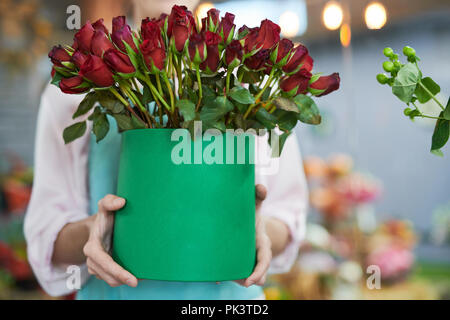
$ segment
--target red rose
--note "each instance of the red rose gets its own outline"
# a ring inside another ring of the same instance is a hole
[[[62,92],[69,94],[76,94],[85,92],[89,90],[90,89],[85,87],[79,88],[77,87],[81,86],[84,82],[83,77],[78,75],[70,78],[62,78],[59,84],[59,86]]]
[[[119,50],[112,48],[105,52],[103,58],[105,63],[113,70],[117,72],[126,74],[133,73],[136,71],[136,70],[132,64],[128,56],[122,53]]]
[[[130,25],[126,24],[126,20],[124,16],[122,16],[113,18],[113,31],[111,35],[111,39],[118,48],[124,52],[126,52],[126,48],[123,42],[124,41],[135,51],[137,52],[137,49],[134,43],[133,39],[133,35]]]
[[[312,58],[310,57],[308,53],[308,49],[304,46],[301,44],[294,48],[294,52],[292,56],[288,61],[286,65],[282,67],[282,70],[286,73],[293,73],[297,72],[300,68],[310,71],[312,70],[313,62]]]
[[[150,71],[154,73],[160,71],[164,69],[166,56],[166,51],[160,46],[159,46],[157,41],[153,41],[156,39],[148,39],[141,42],[140,49],[144,58],[146,65]]]
[[[196,34],[191,35],[189,39],[188,49],[189,55],[191,61],[198,65],[199,64],[201,63],[206,59],[207,55],[207,50],[205,40],[203,36],[203,34],[199,34],[195,33]]]
[[[259,70],[265,67],[266,67],[266,63],[268,62],[270,54],[270,50],[266,49],[264,49],[257,52],[257,53],[250,57],[246,59],[245,59],[244,63],[247,67],[248,68],[252,70]]]
[[[87,59],[80,69],[80,74],[84,77],[91,81],[96,85],[100,87],[108,87],[113,85],[114,83],[113,75],[101,58],[94,55],[89,55]]]
[[[71,57],[65,49],[60,45],[56,46],[55,45],[49,53],[48,56],[51,60],[53,64],[59,67],[63,67],[62,62],[70,61]]]
[[[104,19],[102,18],[100,19],[99,19],[95,22],[92,25],[92,26],[94,29],[95,30],[100,30],[104,32],[105,34],[109,34],[109,32],[107,28],[105,26],[103,22],[104,22]]]
[[[232,39],[234,35],[235,26],[234,21],[235,15],[232,14],[227,12],[223,18],[221,19],[220,24],[218,29],[220,34],[222,38],[225,43],[229,43]]]
[[[182,52],[185,46],[187,40],[192,33],[195,28],[195,21],[193,17],[191,12],[187,10],[186,6],[180,6],[174,5],[172,9],[171,13],[168,19],[168,36],[174,38],[175,47],[178,52]]]
[[[143,40],[150,40],[155,43],[153,44],[157,47],[161,47],[159,48],[165,49],[164,41],[163,40],[160,26],[158,24],[156,21],[153,21],[147,18],[148,19],[146,19],[142,21],[141,30],[141,35]]]
[[[280,38],[280,33],[281,29],[278,25],[267,19],[262,21],[259,28],[248,29],[250,30],[249,34],[245,37],[245,48],[246,52],[250,52],[256,49],[271,49],[275,44],[279,42]]]
[[[85,62],[87,60],[88,56],[82,53],[82,52],[78,50],[74,52],[71,58],[71,62],[73,62],[79,70],[81,67]]]
[[[322,96],[326,95],[338,89],[340,85],[340,78],[338,73],[333,73],[333,74],[326,76],[322,76],[317,80],[311,84],[310,85],[310,90],[314,95],[319,97]]]
[[[288,39],[282,39],[278,44],[276,51],[277,55],[275,61],[276,65],[277,64],[285,65],[287,61],[288,57],[288,55],[293,47],[294,46],[292,41]]]
[[[114,48],[113,44],[111,42],[108,38],[106,34],[101,30],[96,30],[92,39],[91,46],[91,52],[97,56],[102,57],[103,54],[109,49]]]
[[[240,64],[243,54],[243,48],[239,40],[232,40],[225,50],[225,62],[229,67],[230,65],[235,67]]]
[[[211,31],[207,31],[205,35],[205,41],[207,49],[207,54],[206,59],[200,66],[201,70],[206,70],[209,72],[216,72],[218,68],[220,60],[218,45],[222,39],[220,35]]]
[[[207,16],[206,17],[202,19],[202,31],[211,31],[215,30],[216,25],[218,24],[220,16],[220,11],[214,8],[212,8],[207,12]]]
[[[156,23],[160,28],[162,31],[163,29],[165,24],[166,18],[167,20],[168,15],[164,13],[162,13],[158,19],[153,18],[152,21]]]
[[[309,80],[311,79],[311,73],[305,69],[302,69],[293,75],[282,78],[280,85],[280,87],[284,92],[288,92],[291,95],[296,95],[301,93],[305,93],[307,92]]]
[[[75,47],[83,52],[87,53],[90,52],[91,48],[91,42],[94,35],[94,31],[95,31],[92,25],[88,22],[75,34],[74,40],[76,44],[74,44],[74,49]]]

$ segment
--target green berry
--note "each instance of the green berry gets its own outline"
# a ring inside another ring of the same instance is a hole
[[[387,72],[391,72],[395,69],[394,64],[392,61],[385,61],[383,64],[383,69]]]
[[[393,54],[390,59],[393,61],[397,61],[399,58],[398,54]]]
[[[401,67],[401,63],[398,61],[394,61],[394,66],[396,70],[399,70]]]
[[[391,57],[394,53],[393,49],[389,47],[387,47],[383,50],[383,54],[387,57]]]
[[[376,76],[377,80],[380,84],[386,84],[389,80],[389,78],[384,74],[381,73]]]
[[[416,54],[415,50],[411,47],[409,46],[405,46],[403,49],[403,54],[408,57],[414,57]]]
[[[405,108],[403,112],[405,116],[409,116],[410,112],[411,114],[412,109],[410,108]]]

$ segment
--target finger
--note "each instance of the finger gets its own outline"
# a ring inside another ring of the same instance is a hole
[[[108,194],[98,202],[98,210],[102,212],[108,212],[115,211],[120,209],[124,206],[126,202],[125,199],[111,194]]]
[[[244,286],[248,287],[249,286],[254,284],[260,281],[265,275],[270,265],[271,257],[271,251],[270,246],[266,245],[262,245],[258,250],[258,255],[257,264],[253,272],[245,281]]]
[[[95,269],[95,277],[106,282],[112,287],[117,287],[121,285],[123,285],[123,283],[119,281],[107,273],[100,265],[96,263],[93,259],[89,258],[90,262],[91,269]]]
[[[262,202],[266,197],[267,193],[267,190],[263,185],[259,184],[255,186],[255,201],[257,210],[260,206],[261,206]]]
[[[124,284],[126,284],[132,287],[136,287],[138,283],[137,278],[129,272],[124,269],[113,260],[110,255],[108,255],[103,249],[99,249],[95,256],[95,262],[107,273],[116,280]]]

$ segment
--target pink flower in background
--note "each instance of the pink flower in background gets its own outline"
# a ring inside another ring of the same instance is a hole
[[[382,248],[375,251],[370,254],[367,259],[367,265],[375,265],[379,267],[381,271],[381,276],[382,280],[387,281],[392,281],[397,279],[405,275],[413,267],[414,257],[411,251],[400,247],[391,246]]]

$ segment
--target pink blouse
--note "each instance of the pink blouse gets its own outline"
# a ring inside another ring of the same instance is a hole
[[[65,95],[55,86],[49,84],[42,95],[38,119],[35,150],[35,175],[32,196],[25,219],[24,231],[28,247],[28,259],[41,286],[49,295],[56,296],[72,293],[66,282],[71,273],[66,273],[66,266],[54,266],[51,261],[54,242],[59,232],[66,224],[88,217],[88,172],[89,134],[65,146],[62,136],[63,129],[73,123],[71,116],[83,97],[79,95]],[[265,138],[258,138],[257,143],[258,154],[263,154],[263,160],[256,163],[256,182],[264,185],[267,189],[267,197],[261,207],[261,215],[277,218],[284,222],[290,230],[291,240],[283,253],[273,258],[269,271],[271,273],[288,272],[297,256],[299,245],[305,234],[308,195],[301,157],[295,134],[287,139],[280,159],[274,159],[267,155],[268,146]],[[82,283],[89,277],[85,264],[80,266]]]

